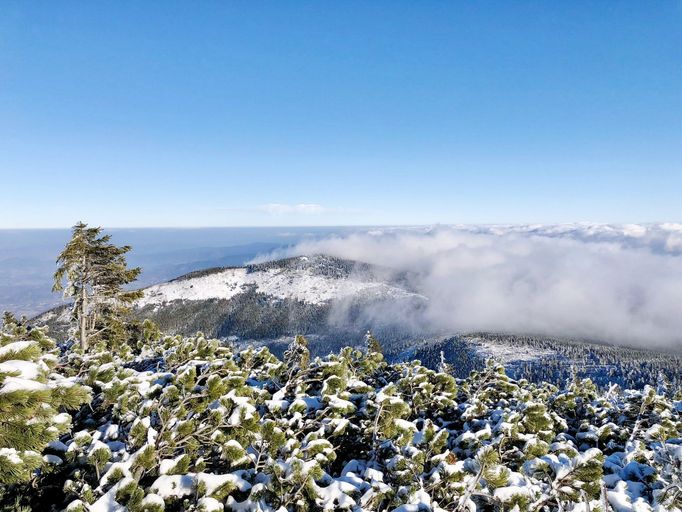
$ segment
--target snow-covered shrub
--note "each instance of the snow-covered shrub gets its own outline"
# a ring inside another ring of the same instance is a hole
[[[494,362],[463,380],[424,367],[418,362],[391,364],[384,361],[379,343],[369,339],[365,350],[347,348],[323,358],[310,359],[305,338],[295,339],[282,362],[264,348],[235,351],[227,344],[198,335],[145,341],[134,359],[112,354],[84,354],[78,363],[80,378],[94,389],[93,404],[73,416],[75,434],[60,437],[62,465],[52,476],[63,492],[54,503],[55,510],[201,511],[390,510],[472,511],[476,510],[563,511],[680,510],[682,402],[671,399],[674,389],[661,394],[653,387],[640,390],[600,389],[590,381],[573,379],[563,387],[513,380]]]
[[[30,329],[11,315],[6,314],[0,337],[0,493],[9,491],[9,486],[26,482],[35,476],[38,469],[63,464],[58,441],[59,435],[67,432],[71,425],[71,417],[66,411],[75,409],[91,398],[89,389],[77,384],[75,378],[66,378],[56,371],[58,360],[54,342],[46,334],[44,329],[36,328]]]

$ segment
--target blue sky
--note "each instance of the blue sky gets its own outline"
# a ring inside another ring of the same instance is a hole
[[[106,226],[212,226],[393,224],[602,221],[607,222],[682,221],[682,2],[398,2],[25,2],[3,1],[0,33],[0,227],[63,227],[80,220]]]

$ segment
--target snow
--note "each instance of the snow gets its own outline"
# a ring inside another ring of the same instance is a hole
[[[245,492],[251,488],[250,484],[236,473],[222,474],[224,475],[205,473],[197,473],[197,481],[205,485],[207,495],[209,496],[225,485],[230,484],[234,485],[240,492]]]
[[[81,500],[78,499],[73,501],[65,508],[66,512],[69,512],[77,510],[82,510],[86,508],[85,503]]]
[[[46,463],[56,465],[60,465],[63,463],[63,459],[61,457],[54,455],[51,454],[47,454],[43,456],[43,459]]]
[[[225,448],[226,447],[230,447],[234,448],[238,450],[243,450],[242,446],[238,441],[234,439],[231,439],[224,443]]]
[[[171,459],[164,459],[160,461],[159,468],[159,472],[161,475],[165,475],[169,473],[177,464],[184,455],[181,455]]]
[[[226,505],[231,512],[271,512],[274,510],[262,501],[256,501],[247,498],[242,502],[238,502],[231,496],[227,497]],[[280,512],[286,509],[280,509],[276,512]]]
[[[416,431],[417,429],[413,422],[397,418],[393,422],[397,428],[402,429],[400,430]]]
[[[298,396],[291,404],[290,408],[294,409],[303,407],[302,408],[309,412],[314,410],[318,410],[322,408],[321,404],[320,399],[316,397],[304,396]]]
[[[93,455],[95,451],[101,450],[105,450],[110,452],[109,447],[105,444],[102,442],[98,440],[94,440],[90,445],[88,452],[87,452],[89,456]]]
[[[67,413],[60,413],[56,415],[55,415],[53,419],[54,423],[57,424],[67,424],[71,422],[71,415]]]
[[[540,489],[537,485],[529,485],[528,483],[521,474],[515,472],[511,472],[508,481],[508,485],[494,490],[494,496],[502,502],[507,503],[514,499],[515,497],[522,496],[532,500],[537,493],[539,493]]]
[[[425,504],[405,504],[393,509],[393,512],[422,512],[431,509]]]
[[[274,269],[249,271],[245,268],[233,268],[202,276],[178,280],[149,287],[144,290],[144,297],[138,301],[137,306],[158,305],[178,300],[194,301],[216,299],[230,299],[254,286],[258,292],[280,299],[293,299],[312,304],[321,304],[332,300],[361,295],[368,297],[393,297],[402,298],[416,295],[398,287],[379,282],[362,281],[351,277],[341,279],[315,274],[309,269]]]
[[[364,473],[365,478],[372,482],[383,482],[383,478],[384,478],[383,472],[380,471],[376,469],[371,468],[367,468]]]
[[[503,364],[521,361],[534,361],[547,356],[551,356],[556,355],[554,351],[535,348],[528,346],[512,346],[494,343],[488,340],[484,340],[480,338],[473,338],[469,341],[473,342],[474,347],[479,354],[485,358],[492,358]]]
[[[114,440],[118,439],[119,433],[119,426],[116,424],[106,424],[101,430],[103,434],[103,439],[109,439]]]
[[[282,399],[278,400],[272,399],[274,400],[266,400],[265,402],[267,407],[270,412],[284,412],[288,409],[289,405],[289,401]]]
[[[356,503],[347,493],[351,493],[358,490],[356,486],[337,478],[328,487],[314,486],[315,490],[320,496],[316,501],[319,506],[324,510],[343,510],[352,508]]]
[[[115,498],[119,488],[123,486],[123,484],[129,482],[131,479],[124,479],[113,486],[109,491],[88,507],[89,512],[125,512],[127,508],[116,502]]]
[[[164,498],[179,498],[193,494],[198,482],[204,486],[206,495],[209,496],[225,485],[230,484],[241,492],[245,492],[252,488],[250,484],[240,476],[238,472],[223,475],[207,473],[190,473],[182,475],[162,475],[157,478],[152,485],[151,488],[155,493]]]
[[[199,511],[204,512],[220,512],[224,510],[224,505],[217,500],[213,498],[208,497],[204,497],[199,500],[197,504]]]
[[[0,359],[3,359],[7,356],[11,354],[15,354],[25,350],[33,345],[38,344],[34,341],[30,340],[23,340],[10,343],[1,347],[0,348]]]
[[[607,498],[609,503],[613,508],[615,512],[640,512],[651,511],[651,507],[639,496],[628,489],[629,487],[628,482],[624,481],[619,481],[613,490],[607,490]],[[636,499],[632,500],[633,494],[634,494]]]
[[[147,506],[147,507],[156,506],[165,507],[165,503],[162,497],[157,494],[150,493],[146,495],[140,504],[144,507]]]
[[[190,473],[182,475],[161,475],[154,482],[151,487],[154,493],[163,498],[179,498],[191,495],[195,491],[197,484],[201,483],[205,489],[205,492],[208,497],[224,486],[230,484],[240,491],[245,492],[252,488],[250,484],[240,476],[238,472],[223,475],[207,473]]]
[[[335,395],[329,395],[327,398],[330,407],[337,410],[352,412],[356,409],[355,405],[351,402],[347,400],[342,399]]]
[[[330,448],[331,448],[331,443],[326,439],[316,439],[311,441],[310,441],[306,444],[306,448],[310,450],[311,450],[317,447]]]
[[[194,492],[195,482],[194,475],[190,474],[185,475],[163,475],[158,477],[151,486],[153,492],[164,498],[179,498],[190,495]]]
[[[23,462],[17,450],[13,448],[0,448],[0,457],[3,457],[9,460],[10,463],[15,464],[20,464]]]
[[[18,360],[9,360],[0,363],[0,373],[12,374],[25,379],[34,379],[38,377],[40,373],[40,368],[38,364],[30,361]]]
[[[50,389],[48,385],[33,380],[16,377],[5,377],[3,385],[0,389],[0,394],[5,394],[22,391],[42,391]]]
[[[256,408],[250,403],[250,399],[246,397],[237,396],[234,390],[232,390],[225,396],[234,402],[237,406],[233,411],[228,420],[228,424],[233,427],[241,425],[242,419],[247,420],[253,418],[256,412]]]

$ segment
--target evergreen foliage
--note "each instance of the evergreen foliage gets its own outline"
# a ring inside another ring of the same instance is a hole
[[[138,290],[132,291],[124,289],[125,285],[135,282],[141,271],[140,267],[128,269],[125,256],[130,250],[130,246],[119,247],[110,242],[111,235],[102,235],[101,227],[91,228],[79,221],[72,229],[72,237],[58,257],[57,262],[59,266],[54,276],[53,291],[63,291],[65,297],[73,300],[72,319],[76,327],[74,331],[79,340],[81,349],[86,350],[93,342],[106,341],[110,345],[127,341],[127,328],[126,317],[133,302],[142,296],[142,292]]]
[[[310,354],[307,339],[303,336],[297,335],[284,353],[284,362],[292,373],[303,371],[307,369],[310,363]]]
[[[417,361],[389,365],[378,351],[347,348],[322,358],[311,358],[305,338],[295,337],[282,362],[265,348],[238,349],[204,335],[163,337],[154,331],[146,339],[141,332],[135,355],[92,350],[84,354],[65,353],[61,360],[75,375],[69,379],[90,385],[95,393],[92,404],[73,415],[74,433],[62,430],[56,448],[63,463],[42,478],[61,490],[49,495],[40,484],[31,493],[40,509],[158,511],[246,510],[259,511],[335,510],[460,511],[489,510],[545,511],[680,510],[680,469],[682,462],[682,402],[672,398],[674,390],[654,386],[638,391],[613,387],[602,393],[591,381],[575,378],[562,387],[512,379],[494,361],[463,379],[424,367]]]
[[[371,332],[372,331],[367,331],[365,338],[366,347],[367,353],[374,353],[383,354],[383,348],[380,343],[377,339]]]
[[[11,314],[5,313],[0,338],[0,495],[12,492],[15,486],[38,476],[36,472],[39,468],[48,469],[63,462],[59,456],[42,453],[51,443],[56,442],[61,434],[68,432],[71,424],[71,416],[65,411],[76,409],[90,398],[89,389],[78,384],[75,379],[65,377],[57,373],[58,359],[54,342],[46,334],[44,328],[30,328]]]

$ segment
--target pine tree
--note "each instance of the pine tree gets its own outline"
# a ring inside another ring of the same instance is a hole
[[[297,335],[292,343],[288,347],[284,354],[284,361],[290,371],[293,372],[299,371],[307,369],[310,363],[310,353],[308,347],[308,340],[303,336]]]
[[[383,354],[383,348],[377,338],[368,330],[365,336],[365,340],[367,352],[371,354],[374,353]]]
[[[440,350],[440,359],[438,367],[438,372],[447,374],[451,375],[454,373],[454,369],[453,365],[448,362],[447,361],[445,356],[444,351]]]
[[[100,339],[111,341],[125,337],[125,316],[131,304],[141,296],[141,292],[124,290],[125,286],[136,280],[142,270],[138,267],[128,269],[125,255],[131,250],[130,246],[118,247],[110,242],[111,235],[102,235],[102,228],[90,228],[80,221],[73,227],[71,240],[67,243],[57,260],[58,268],[54,275],[53,291],[64,291],[64,296],[73,300],[72,319],[77,326],[76,331],[82,349],[86,350],[91,343]]]
[[[70,426],[70,416],[61,411],[76,408],[90,399],[89,390],[52,372],[58,360],[51,351],[55,346],[53,341],[45,335],[45,328],[30,328],[10,314],[5,314],[3,327],[0,333],[0,492],[3,487],[28,481],[43,463],[42,452],[49,442],[53,441]]]
[[[599,498],[601,490],[601,482],[604,458],[601,451],[595,448],[591,448],[571,458],[564,453],[546,455],[532,460],[524,464],[523,468],[526,474],[546,483],[546,488],[542,496],[531,508],[538,511],[548,504],[554,502],[560,507],[562,502],[578,502],[585,499],[586,495],[593,498]]]

